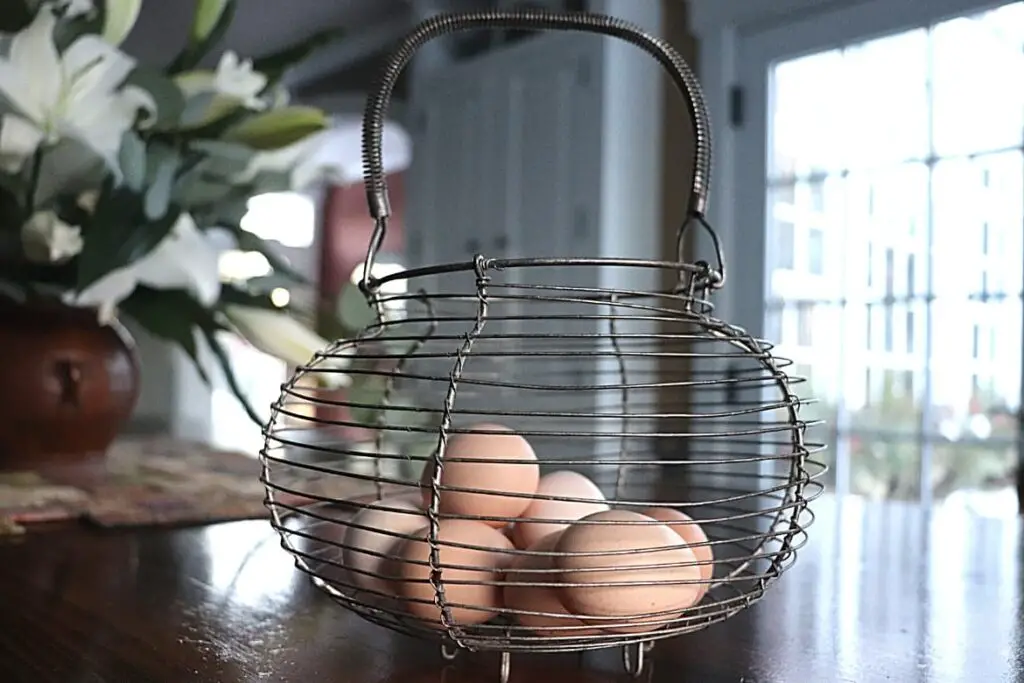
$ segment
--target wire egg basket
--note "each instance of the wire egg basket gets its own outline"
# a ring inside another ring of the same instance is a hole
[[[710,295],[725,283],[725,265],[715,233],[704,219],[711,159],[708,117],[697,79],[673,47],[626,22],[597,14],[489,11],[435,16],[412,30],[391,55],[364,112],[363,151],[369,208],[376,222],[360,287],[375,318],[355,339],[335,342],[295,373],[274,405],[261,458],[272,522],[299,568],[336,601],[365,618],[399,632],[439,641],[446,659],[465,649],[502,652],[501,681],[508,679],[511,653],[577,651],[622,646],[626,668],[638,675],[655,640],[706,628],[752,605],[794,560],[812,518],[806,505],[820,492],[824,464],[811,459],[824,445],[808,442],[789,362],[772,354],[772,345],[714,317]],[[475,258],[374,277],[373,268],[390,215],[381,148],[384,117],[393,86],[418,47],[436,37],[457,31],[493,28],[585,31],[625,39],[658,60],[684,97],[693,120],[696,149],[688,214],[678,233],[679,258],[674,262],[613,258]],[[684,262],[685,235],[690,228],[705,230],[716,246],[714,262]],[[353,381],[346,391],[322,390],[319,381],[342,373]],[[667,289],[658,283],[665,272],[676,286]]]

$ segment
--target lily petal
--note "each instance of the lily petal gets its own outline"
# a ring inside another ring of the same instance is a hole
[[[94,151],[114,173],[120,181],[120,170],[118,156],[123,137],[141,115],[144,121],[155,121],[156,104],[152,97],[140,88],[130,86],[119,92],[113,93],[92,91],[75,105],[78,109],[76,116],[66,118],[60,122],[62,133],[79,140]]]
[[[26,160],[33,155],[43,140],[44,134],[40,128],[26,119],[14,114],[6,114],[0,120],[0,169],[7,172],[16,173],[22,169]]]
[[[219,299],[220,291],[219,273],[217,267],[217,253],[188,214],[183,214],[164,240],[146,256],[123,268],[109,273],[79,294],[74,300],[78,306],[97,306],[101,311],[113,308],[132,293],[136,287],[141,284],[160,289],[185,289],[191,292],[199,302],[206,306],[211,306]]]
[[[69,103],[71,107],[76,106],[78,100],[95,91],[112,92],[119,88],[135,66],[136,61],[96,35],[87,34],[78,38],[63,54],[63,63],[64,75],[70,84]]]
[[[158,111],[157,103],[151,94],[144,89],[133,85],[123,87],[119,94],[119,104],[124,110],[132,115],[133,119],[137,120],[140,128],[147,129],[156,123]]]
[[[208,307],[216,303],[220,295],[220,282],[218,265],[219,254],[204,234],[200,232],[191,216],[183,213],[169,235],[144,258],[135,263],[139,283],[162,289],[184,288],[191,292],[199,302]]]
[[[240,60],[235,52],[228,50],[223,53],[218,64],[214,79],[214,87],[218,93],[236,99],[246,107],[251,109],[258,110],[266,108],[267,103],[260,99],[259,95],[266,86],[268,79],[264,74],[254,71],[252,60]]]
[[[259,350],[293,365],[304,365],[311,362],[317,353],[325,351],[330,345],[325,339],[287,313],[247,306],[230,305],[225,307],[225,315],[243,338]],[[352,364],[349,357],[342,356],[322,359],[317,366],[339,370],[347,369]],[[347,375],[333,372],[322,373],[324,380],[336,385],[346,384],[351,381]]]
[[[74,305],[81,307],[95,307],[103,311],[109,311],[113,309],[133,292],[139,281],[137,270],[137,263],[117,270],[111,271],[75,296],[73,300]]]
[[[37,12],[33,22],[13,37],[8,59],[0,59],[0,89],[10,102],[28,118],[38,124],[44,124],[47,115],[56,105],[60,98],[63,77],[60,57],[53,39],[56,18],[48,8],[44,7]]]

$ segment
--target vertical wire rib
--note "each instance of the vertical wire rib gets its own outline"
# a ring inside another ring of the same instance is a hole
[[[456,360],[452,369],[442,411],[438,445],[433,454],[434,467],[430,483],[431,497],[427,512],[430,524],[428,533],[430,576],[430,582],[435,594],[435,603],[440,609],[442,626],[451,640],[458,646],[469,649],[463,638],[462,630],[453,622],[450,608],[446,600],[440,565],[440,551],[438,542],[439,524],[439,508],[442,476],[444,465],[444,451],[446,447],[459,383],[475,342],[483,332],[486,324],[488,311],[487,286],[489,279],[486,259],[481,255],[477,255],[474,260],[478,303],[476,319],[473,327],[458,350]]]
[[[622,352],[618,332],[617,319],[614,313],[614,308],[617,301],[617,295],[612,295],[610,299],[611,314],[609,318],[609,337],[616,356],[618,374],[621,386],[620,397],[623,412],[619,451],[619,463],[617,467],[615,486],[615,497],[620,498],[628,478],[627,473],[629,466],[620,461],[628,460],[628,435],[630,431],[630,410],[629,406],[630,392],[627,374],[626,362]]]

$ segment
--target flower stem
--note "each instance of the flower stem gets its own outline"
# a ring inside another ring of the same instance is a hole
[[[261,427],[265,427],[265,422],[249,401],[238,381],[228,354],[217,338],[213,330],[204,329],[204,335],[211,350],[222,371],[228,387],[235,396],[251,420]]]
[[[44,153],[42,144],[36,150],[31,161],[30,176],[25,200],[26,214],[26,220],[30,219],[35,212],[35,201],[41,176]]]

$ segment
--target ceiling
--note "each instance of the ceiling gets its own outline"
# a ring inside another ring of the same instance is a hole
[[[519,0],[238,0],[234,21],[220,45],[212,50],[204,65],[212,67],[223,50],[232,49],[244,58],[262,55],[292,44],[313,33],[336,26],[346,30],[336,45],[324,49],[287,76],[294,98],[323,107],[336,116],[336,125],[325,138],[322,155],[333,160],[346,180],[356,181],[362,177],[360,141],[361,131],[360,116],[366,93],[377,79],[381,58],[418,22],[437,12],[520,5]],[[139,19],[123,48],[144,63],[165,64],[171,61],[183,44],[190,27],[194,4],[192,0],[149,0],[143,3]],[[384,162],[388,170],[399,170],[408,164],[411,148],[399,114],[385,126]],[[400,112],[407,79],[401,79],[395,87],[392,117]],[[445,43],[438,41],[431,45],[445,51]],[[541,6],[552,0],[527,3]]]
[[[346,35],[334,46],[325,49],[289,76],[292,88],[325,91],[364,90],[376,72],[374,68],[382,52],[398,41],[413,25],[433,12],[477,8],[494,4],[496,0],[239,0],[234,21],[220,47],[235,51],[244,57],[264,54],[296,42],[316,31],[338,26],[347,30]],[[143,9],[135,28],[123,47],[143,62],[156,64],[169,62],[181,47],[191,21],[193,1],[150,0],[143,4]]]

